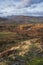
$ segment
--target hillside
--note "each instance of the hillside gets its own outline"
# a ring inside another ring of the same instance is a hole
[[[38,23],[34,24],[36,23],[26,24],[28,23],[24,24],[17,24],[11,23],[13,24],[9,23],[11,24],[7,23],[8,24],[4,23],[6,24],[2,23],[0,23],[0,65],[43,65],[43,23]]]

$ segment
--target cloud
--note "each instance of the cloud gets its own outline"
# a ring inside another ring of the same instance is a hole
[[[23,8],[30,4],[31,0],[21,0],[20,2],[16,4],[16,8]]]
[[[2,0],[0,1],[0,16],[9,16],[9,15],[32,15],[32,16],[41,16],[42,15],[43,16],[43,3],[42,0],[40,0],[41,2],[38,2],[39,0],[37,0],[37,2],[35,0]],[[32,1],[35,3],[31,4],[32,3]],[[36,3],[35,2],[36,2]],[[37,2],[38,2],[38,3]]]

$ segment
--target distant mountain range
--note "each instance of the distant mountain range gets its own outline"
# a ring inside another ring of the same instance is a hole
[[[2,17],[4,18],[0,17],[0,24],[1,22],[4,23],[16,23],[20,24],[29,23],[43,23],[43,17],[39,17],[27,16],[10,16],[6,18]]]

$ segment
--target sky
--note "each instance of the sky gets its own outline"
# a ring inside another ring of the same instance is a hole
[[[5,17],[7,16],[18,15],[31,16],[43,16],[43,0],[0,0],[0,16],[2,17],[6,16]]]

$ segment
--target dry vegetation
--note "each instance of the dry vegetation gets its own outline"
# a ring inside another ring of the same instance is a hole
[[[35,24],[19,24],[21,25],[17,24],[19,25],[13,24],[0,24],[0,65],[39,65],[43,65],[43,24],[41,23],[37,24],[39,23]],[[33,64],[33,63],[34,63],[35,64]]]

